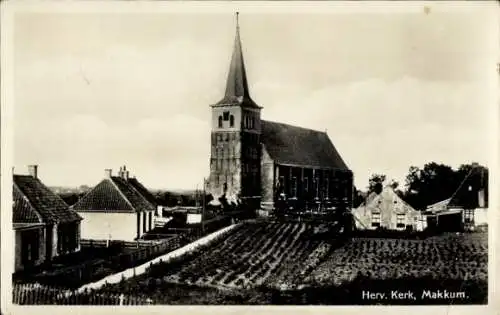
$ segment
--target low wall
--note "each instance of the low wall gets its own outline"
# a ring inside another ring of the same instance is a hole
[[[87,289],[97,289],[107,284],[119,283],[123,278],[128,279],[146,272],[147,268],[149,268],[151,264],[155,264],[161,262],[159,261],[167,262],[171,259],[180,256],[193,250],[202,245],[204,245],[220,235],[236,227],[239,224],[234,224],[236,225],[231,225],[224,228],[208,235],[189,244],[185,246],[161,256],[154,259],[143,264],[112,275],[110,275],[98,281],[84,285],[76,291],[81,292]]]

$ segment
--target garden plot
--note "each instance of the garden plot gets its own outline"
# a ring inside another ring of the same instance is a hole
[[[487,233],[482,233],[456,235],[452,234],[420,240],[362,238],[354,239],[349,243],[331,252],[328,258],[307,277],[306,281],[321,285],[338,284],[351,281],[358,276],[366,277],[377,280],[429,277],[433,279],[472,280],[487,280]]]

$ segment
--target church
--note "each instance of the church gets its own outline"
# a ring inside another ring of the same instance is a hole
[[[353,174],[325,132],[318,131],[282,123],[263,120],[261,114],[263,107],[254,102],[250,95],[243,55],[238,18],[236,13],[236,33],[224,97],[216,103],[211,105],[211,140],[210,173],[207,184],[207,191],[217,200],[226,200],[230,203],[250,205],[251,208],[271,211],[275,209],[278,202],[285,202],[288,208],[303,210],[308,209],[334,209],[340,207],[351,209],[353,190]]]

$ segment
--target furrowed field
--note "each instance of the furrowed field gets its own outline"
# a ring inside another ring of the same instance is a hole
[[[158,304],[386,304],[457,304],[486,303],[487,289],[487,233],[451,234],[436,236],[421,240],[370,238],[341,239],[315,233],[315,227],[309,223],[289,222],[258,221],[244,223],[229,232],[221,238],[189,254],[172,261],[151,266],[147,273],[117,284],[103,287],[100,292],[130,294],[137,291],[145,294]],[[467,299],[445,300],[436,299],[427,301],[366,301],[361,298],[361,290],[378,291],[392,289],[435,290],[467,291]]]

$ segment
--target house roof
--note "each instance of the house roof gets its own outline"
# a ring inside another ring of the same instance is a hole
[[[154,195],[141,183],[134,177],[133,178],[129,178],[129,182],[145,199],[150,203],[156,207],[157,205],[157,201]]]
[[[112,176],[103,180],[71,207],[77,211],[123,211],[138,212],[146,210],[155,210],[157,206],[148,200],[150,197],[144,196],[145,192],[139,191],[143,189],[147,191],[136,179],[127,179],[116,176]],[[140,184],[142,188],[138,188]]]
[[[238,12],[236,18],[236,32],[232,55],[226,84],[225,97],[213,106],[236,105],[256,108],[260,108],[250,97],[246,72],[243,55],[238,20]]]
[[[450,198],[443,200],[428,206],[427,205],[426,211],[440,211],[445,210],[448,206],[450,202],[451,198]]]
[[[262,130],[261,139],[267,152],[273,160],[280,164],[285,164],[308,167],[325,168],[343,170],[349,170],[347,166],[334,146],[326,132],[322,132],[286,124],[262,120],[261,122]]]
[[[13,224],[43,223],[42,217],[40,215],[36,210],[30,203],[24,195],[16,185],[14,185],[13,190]]]
[[[34,215],[38,214],[45,223],[61,223],[78,221],[82,219],[76,212],[72,211],[69,207],[58,195],[54,193],[37,178],[29,175],[14,175],[13,179],[14,185],[13,193],[14,201],[14,220],[34,220]]]

